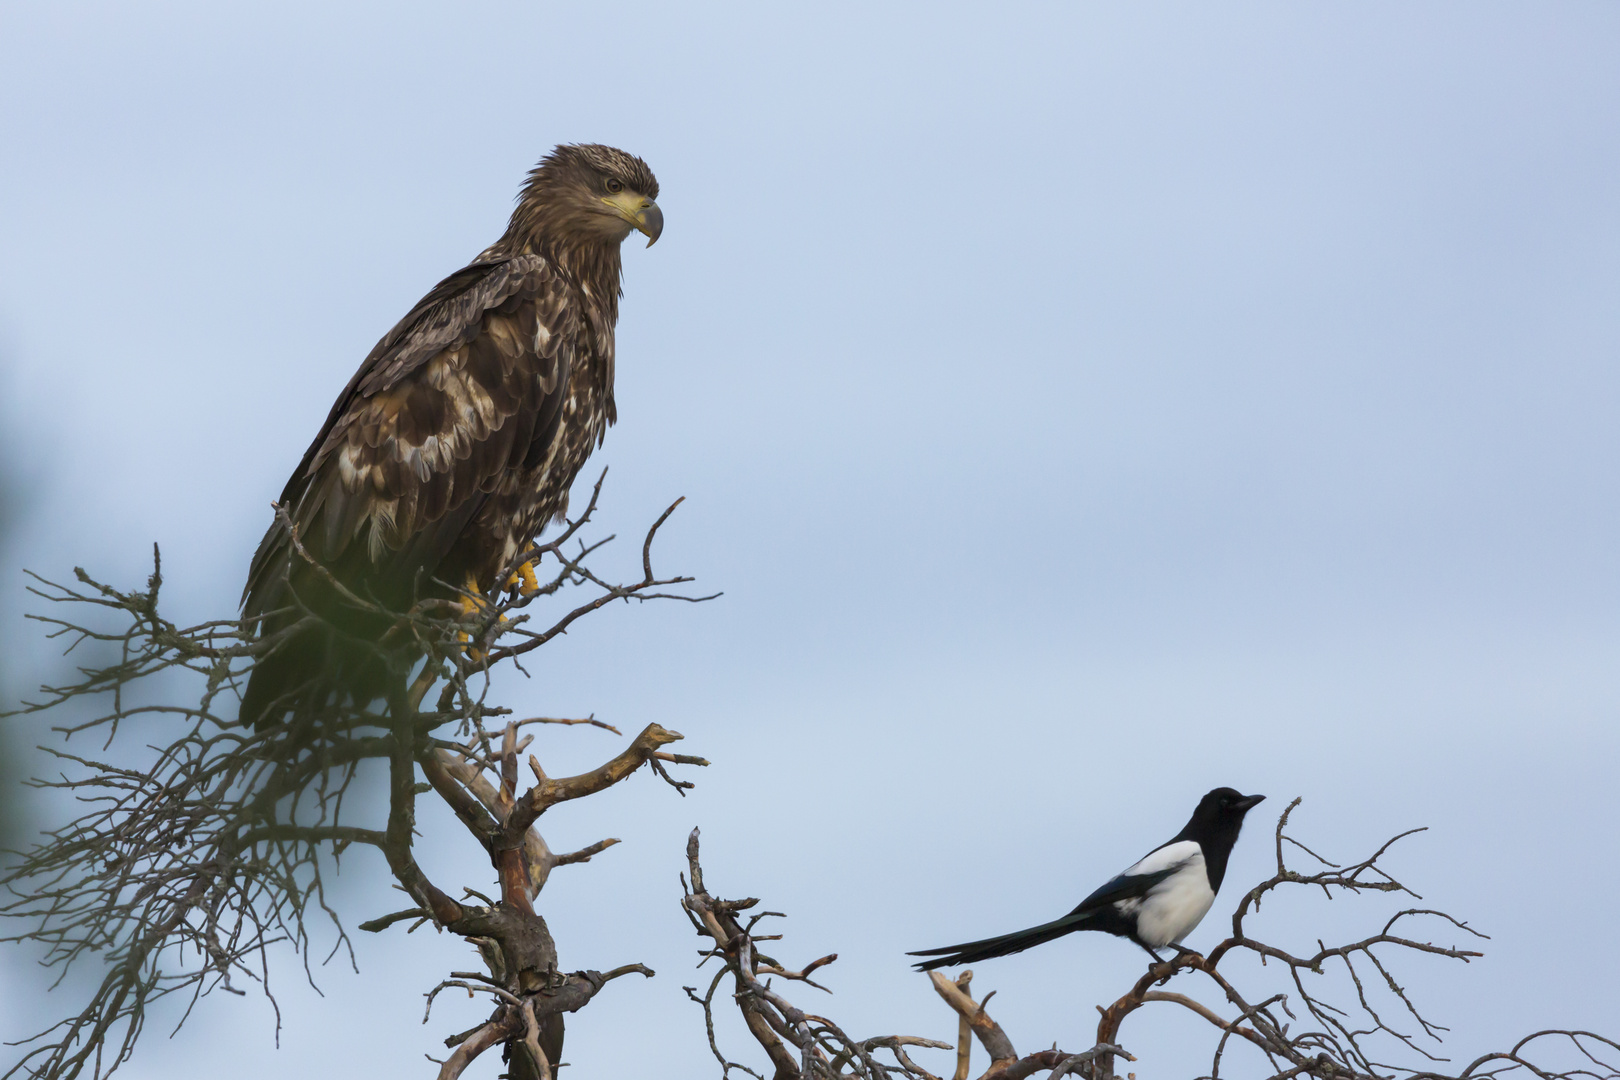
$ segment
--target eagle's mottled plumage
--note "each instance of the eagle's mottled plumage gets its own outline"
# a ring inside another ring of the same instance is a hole
[[[561,145],[531,172],[502,238],[436,286],[372,349],[339,398],[280,497],[307,551],[351,591],[398,612],[424,597],[449,595],[435,581],[486,590],[547,522],[565,514],[571,482],[614,420],[614,336],[620,288],[620,242],[635,228],[655,240],[662,228],[657,181],[642,159],[603,145]],[[363,656],[326,631],[294,636],[258,662],[244,697],[243,717],[256,722],[339,691],[362,697],[379,692]],[[300,604],[359,637],[374,636],[382,629],[351,608],[294,550],[280,521],[269,528],[253,559],[242,606],[265,637],[296,621]]]

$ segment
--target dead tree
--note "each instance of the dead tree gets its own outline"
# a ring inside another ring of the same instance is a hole
[[[551,1078],[561,1043],[563,1014],[583,1007],[614,978],[653,972],[633,961],[603,970],[559,972],[554,942],[533,902],[554,867],[587,861],[615,840],[563,855],[551,851],[534,826],[547,808],[605,790],[646,766],[678,791],[691,784],[671,777],[666,766],[708,764],[664,749],[682,736],[651,723],[611,760],[579,776],[552,778],[532,754],[526,760],[533,782],[519,783],[531,725],[601,722],[539,717],[522,720],[487,700],[490,669],[520,659],[615,600],[706,599],[679,591],[690,579],[655,574],[651,547],[674,504],[654,524],[641,543],[641,579],[618,584],[596,575],[587,562],[611,537],[586,543],[579,535],[598,509],[600,478],[584,511],[555,538],[523,554],[543,575],[536,589],[469,606],[429,601],[407,612],[388,612],[344,590],[347,601],[393,620],[388,640],[377,646],[395,665],[392,690],[383,704],[332,700],[317,713],[249,729],[235,719],[235,688],[274,643],[234,618],[181,628],[160,615],[161,562],[143,590],[119,591],[78,570],[74,586],[37,579],[33,592],[51,603],[51,612],[34,616],[88,659],[66,685],[47,688],[21,711],[57,717],[62,744],[46,748],[63,771],[34,785],[71,794],[83,809],[0,876],[9,896],[0,909],[19,930],[2,939],[43,948],[43,962],[61,972],[100,962],[105,973],[82,1006],[27,1041],[3,1077],[104,1078],[130,1057],[154,1003],[175,996],[185,1001],[184,1021],[200,998],[217,989],[236,994],[253,981],[271,1000],[269,947],[287,941],[309,962],[311,919],[329,920],[341,949],[349,943],[342,918],[327,902],[323,874],[359,849],[379,853],[412,906],[359,924],[373,933],[405,921],[426,922],[477,944],[486,971],[449,973],[428,998],[451,986],[490,996],[493,1009],[484,1024],[451,1037],[438,1076],[452,1080],[483,1052],[502,1046],[513,1080]],[[497,895],[457,888],[458,898],[428,879],[413,854],[418,797],[442,798],[491,859]],[[387,775],[385,800],[358,798],[353,781],[363,766]],[[99,736],[99,749],[80,753],[68,747]],[[305,609],[291,634],[321,616]]]
[[[1150,966],[1131,988],[1106,1007],[1099,1005],[1093,1046],[1081,1052],[1051,1049],[1020,1056],[1006,1032],[985,1010],[993,992],[976,1003],[969,993],[971,970],[954,981],[938,971],[928,973],[932,987],[958,1017],[955,1044],[909,1034],[854,1040],[833,1020],[803,1010],[772,985],[774,979],[826,989],[809,976],[838,958],[830,953],[796,970],[760,951],[757,942],[780,937],[755,934],[757,924],[778,912],[756,911],[758,899],[723,900],[707,891],[695,829],[687,844],[690,880],[683,879],[683,907],[703,941],[699,967],[718,959],[720,966],[704,993],[687,986],[687,995],[702,1007],[712,1053],[727,1080],[734,1070],[763,1079],[763,1074],[726,1056],[715,1039],[714,1013],[717,993],[728,975],[732,999],[772,1067],[772,1080],[892,1080],[943,1080],[909,1056],[906,1047],[955,1049],[953,1080],[969,1080],[974,1042],[990,1059],[978,1080],[1017,1080],[1038,1074],[1115,1080],[1118,1059],[1138,1060],[1121,1047],[1121,1027],[1144,1007],[1184,1009],[1210,1025],[1210,1080],[1223,1076],[1349,1080],[1473,1080],[1519,1074],[1544,1080],[1620,1080],[1620,1041],[1588,1031],[1544,1030],[1523,1037],[1508,1050],[1484,1054],[1455,1072],[1439,1054],[1445,1029],[1424,1016],[1395,972],[1408,960],[1426,956],[1466,962],[1483,954],[1473,949],[1424,941],[1421,937],[1449,930],[1471,943],[1485,936],[1444,911],[1406,907],[1358,940],[1299,955],[1253,936],[1249,927],[1265,900],[1281,889],[1305,888],[1334,894],[1396,893],[1422,899],[1378,865],[1391,846],[1421,829],[1399,834],[1360,862],[1341,866],[1319,856],[1284,831],[1299,798],[1279,816],[1274,835],[1276,873],[1244,894],[1231,918],[1232,934],[1204,956],[1189,952]],[[1287,865],[1286,854],[1295,848],[1322,868],[1304,874]],[[1334,1000],[1330,971],[1345,974],[1352,1000]],[[1234,962],[1247,955],[1265,964],[1255,972],[1233,973]],[[1199,984],[1223,1004],[1211,1006],[1197,996]],[[1406,1063],[1379,1060],[1388,1052]]]
[[[535,827],[549,807],[594,795],[646,768],[678,791],[692,785],[668,770],[708,762],[665,749],[682,736],[651,723],[614,757],[580,776],[552,778],[528,749],[537,724],[604,724],[591,718],[518,717],[488,699],[490,669],[520,659],[615,600],[706,599],[678,591],[689,579],[654,574],[651,545],[674,505],[644,535],[640,579],[612,584],[586,565],[603,543],[579,539],[597,507],[600,480],[584,512],[555,539],[524,554],[549,574],[534,590],[465,606],[431,600],[407,612],[385,612],[350,592],[347,601],[393,620],[378,656],[395,665],[392,689],[383,703],[331,700],[319,712],[247,729],[229,702],[257,658],[275,644],[232,618],[182,628],[160,615],[161,563],[142,590],[120,591],[80,571],[71,587],[40,580],[35,593],[56,606],[39,620],[88,657],[68,684],[49,688],[23,711],[58,717],[60,775],[35,784],[73,797],[82,810],[0,875],[9,896],[0,909],[23,929],[2,939],[36,947],[59,973],[97,962],[104,973],[81,1006],[25,1043],[3,1077],[104,1078],[131,1056],[154,1004],[175,997],[190,1010],[214,989],[239,995],[250,981],[271,998],[269,948],[285,941],[308,962],[312,920],[328,920],[345,948],[344,922],[327,900],[323,874],[356,851],[375,850],[409,898],[409,907],[358,924],[367,933],[426,923],[475,943],[485,970],[446,972],[427,1000],[452,987],[491,999],[486,1020],[447,1039],[439,1080],[455,1080],[479,1056],[500,1048],[511,1080],[550,1080],[559,1061],[564,1014],[586,1006],[616,977],[653,972],[625,957],[604,957],[603,970],[559,971],[555,944],[534,902],[555,867],[584,862],[617,841],[608,838],[574,853],[553,853]],[[706,990],[685,989],[701,1007],[721,1074],[765,1075],[727,1056],[715,1039],[714,1010],[723,983],[776,1080],[943,1080],[918,1061],[930,1051],[953,1051],[952,1080],[969,1080],[975,1042],[990,1059],[979,1080],[1015,1080],[1039,1074],[1109,1080],[1124,1059],[1122,1027],[1143,1008],[1188,1010],[1211,1030],[1210,1080],[1229,1074],[1345,1080],[1469,1080],[1519,1072],[1544,1078],[1620,1080],[1620,1043],[1587,1031],[1541,1031],[1453,1072],[1438,1054],[1444,1029],[1424,1017],[1395,971],[1410,959],[1471,960],[1479,933],[1446,913],[1410,906],[1357,941],[1294,952],[1258,937],[1251,927],[1266,899],[1298,886],[1337,894],[1411,893],[1378,865],[1397,837],[1360,862],[1340,867],[1285,834],[1294,801],[1276,825],[1276,873],[1244,895],[1232,917],[1232,935],[1209,952],[1154,965],[1100,1014],[1090,1048],[1021,1054],[971,991],[972,972],[929,980],[955,1020],[954,1042],[911,1034],[855,1038],[843,1024],[795,1004],[779,985],[823,988],[813,976],[838,958],[832,953],[795,969],[764,951],[757,899],[725,900],[708,891],[693,830],[682,907],[702,941],[701,962],[719,964]],[[491,859],[493,897],[463,886],[454,897],[427,877],[415,857],[416,799],[440,798]],[[386,776],[385,797],[369,798],[353,782],[363,767]],[[1295,849],[1321,867],[1307,874],[1286,864]],[[1329,971],[1346,977],[1349,998],[1335,1001]],[[1463,946],[1422,940],[1437,931],[1463,936]],[[295,633],[320,615],[305,610],[285,633]],[[100,735],[99,750],[67,748]],[[1239,970],[1244,957],[1266,966]]]

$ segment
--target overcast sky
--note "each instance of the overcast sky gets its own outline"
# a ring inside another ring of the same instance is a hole
[[[1474,965],[1402,962],[1399,972],[1465,1061],[1543,1025],[1615,1028],[1620,992],[1605,951],[1620,889],[1620,727],[1620,8],[1611,3],[873,5],[98,3],[9,4],[0,36],[0,349],[10,465],[27,494],[1,577],[11,682],[30,685],[62,669],[23,621],[22,568],[138,584],[159,541],[175,618],[229,615],[279,488],[360,358],[421,294],[499,235],[524,170],[558,141],[603,141],[643,155],[660,177],[667,230],[655,249],[627,248],[617,398],[603,526],[628,537],[682,494],[659,560],[726,594],[710,605],[610,609],[586,622],[499,691],[520,711],[596,714],[630,733],[658,720],[714,762],[685,801],[647,775],[544,821],[554,847],[624,838],[589,866],[560,869],[541,899],[566,969],[647,962],[657,979],[616,983],[570,1023],[567,1053],[582,1075],[712,1076],[699,1010],[684,1000],[696,943],[678,907],[683,836],[702,825],[711,887],[790,913],[778,955],[793,965],[836,950],[831,1000],[798,995],[860,1036],[908,1032],[954,1039],[955,1022],[900,953],[1044,922],[1177,829],[1202,791],[1221,783],[1267,794],[1194,948],[1213,944],[1243,887],[1265,876],[1274,812],[1300,794],[1299,836],[1346,859],[1416,824],[1392,865],[1420,894],[1493,936]],[[357,941],[361,974],[330,964],[318,999],[283,954],[281,1050],[263,999],[210,998],[176,1039],[154,1020],[127,1076],[428,1075],[443,1036],[477,1022],[484,1006],[448,1000],[423,1028],[420,995],[472,954],[457,941],[398,931]],[[976,969],[1018,1049],[1090,1046],[1096,1015],[1141,969],[1128,943],[1085,934]],[[1140,1013],[1122,1032],[1144,1080],[1204,1069],[1207,1031]],[[1376,929],[1390,905],[1369,901],[1269,909],[1262,927],[1302,952],[1320,935]],[[426,820],[422,861],[450,892],[491,880],[453,820]],[[4,972],[7,1037],[71,1005],[14,961]],[[348,925],[399,906],[380,860],[352,858],[340,899]],[[620,748],[608,734],[569,728],[539,738],[552,774],[587,768]],[[756,1062],[734,1024],[729,1048]]]

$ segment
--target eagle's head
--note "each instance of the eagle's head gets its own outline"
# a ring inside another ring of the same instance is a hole
[[[660,237],[664,219],[656,201],[659,184],[644,160],[615,148],[594,144],[567,144],[558,146],[532,170],[518,200],[509,230],[542,247],[560,246],[571,248],[596,244],[617,246],[633,229],[648,235],[648,247]]]

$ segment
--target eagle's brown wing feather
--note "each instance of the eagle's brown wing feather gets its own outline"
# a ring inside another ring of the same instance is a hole
[[[515,483],[521,467],[555,437],[580,317],[566,281],[542,257],[522,256],[473,264],[440,282],[372,350],[341,395],[281,496],[308,550],[326,564],[352,570],[346,582],[388,576],[401,586],[420,569],[433,574],[484,501],[502,485]],[[286,575],[295,571],[289,539],[279,522],[268,531],[255,557],[244,596],[244,613],[252,617],[283,606]]]

